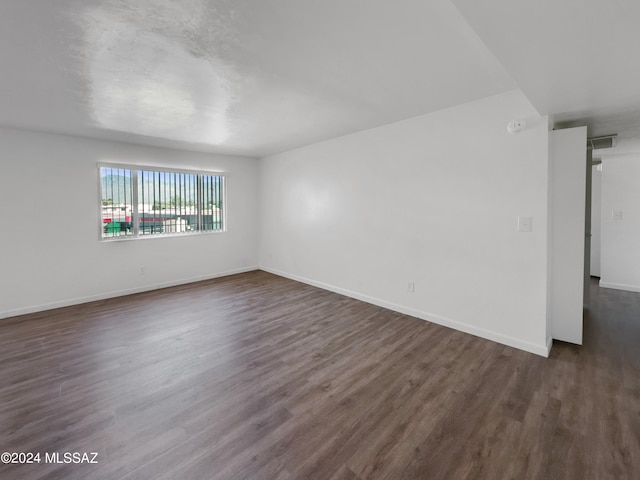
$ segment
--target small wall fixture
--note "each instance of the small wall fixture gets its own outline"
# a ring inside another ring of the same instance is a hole
[[[607,148],[612,148],[616,147],[617,134],[612,134],[614,135],[610,135],[595,137],[587,138],[587,148],[593,150]]]
[[[526,127],[526,123],[524,120],[520,119],[515,119],[511,121],[510,121],[507,126],[507,131],[510,135],[511,134],[517,133],[523,131]]]

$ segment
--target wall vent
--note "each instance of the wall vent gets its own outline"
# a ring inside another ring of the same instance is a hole
[[[587,145],[588,149],[596,150],[597,149],[612,148],[616,146],[616,142],[617,134],[612,135],[603,136],[588,138],[587,141]]]

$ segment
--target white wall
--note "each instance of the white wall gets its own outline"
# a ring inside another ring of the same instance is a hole
[[[603,161],[601,195],[602,212],[601,223],[602,234],[601,257],[601,277],[600,286],[605,287],[640,292],[640,154],[630,154],[628,155],[605,157]]]
[[[586,144],[587,136],[587,126],[554,131],[550,133],[549,141],[550,151],[550,232],[551,248],[549,254],[551,258],[549,276],[549,309],[551,338],[582,345],[583,322],[584,269],[585,213],[585,199],[587,156]]]
[[[548,119],[540,117],[520,91],[514,91],[416,118],[320,143],[261,160],[260,265],[264,269],[543,355],[548,354],[546,324]],[[526,131],[509,136],[505,126],[513,118],[524,118],[528,123]],[[517,232],[517,216],[533,217],[533,232]],[[407,292],[408,282],[415,282],[415,293]]]
[[[258,218],[256,213],[258,180],[258,165],[255,159],[220,156],[4,129],[0,129],[0,160],[2,167],[0,178],[0,318],[8,316],[211,277],[256,268],[258,251]],[[98,171],[95,163],[102,161],[227,171],[228,194],[227,201],[228,229],[226,233],[112,242],[98,242]],[[140,276],[140,265],[145,267],[145,274]]]
[[[592,167],[592,193],[591,216],[591,251],[590,276],[601,277],[601,215],[601,174],[596,165]]]

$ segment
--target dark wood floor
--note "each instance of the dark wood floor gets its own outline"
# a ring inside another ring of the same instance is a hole
[[[577,479],[640,479],[640,295],[592,287],[593,304],[585,323],[585,346],[555,344],[549,360],[263,272],[252,273],[0,321],[0,452],[41,452],[41,464],[0,465],[0,479],[166,480],[187,479]],[[98,464],[44,464],[46,453],[96,452]]]

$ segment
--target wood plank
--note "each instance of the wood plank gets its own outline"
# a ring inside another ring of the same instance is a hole
[[[637,479],[640,452],[640,294],[591,287],[592,305],[586,316],[583,347],[557,343],[547,359],[260,271],[12,318],[0,321],[0,452],[99,452],[99,465],[44,464],[0,466],[0,479],[120,480],[227,479],[332,479],[339,480],[447,478],[466,479]]]

